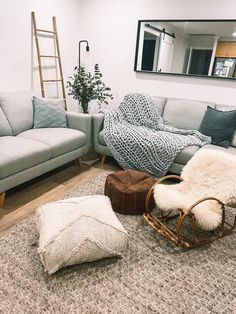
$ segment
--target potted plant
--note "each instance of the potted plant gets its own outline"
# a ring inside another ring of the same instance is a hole
[[[69,77],[70,81],[67,81],[67,87],[69,90],[68,94],[73,96],[74,99],[78,100],[81,106],[83,113],[88,113],[89,107],[89,102],[92,100],[97,100],[100,105],[103,103],[108,104],[107,98],[113,99],[111,92],[110,94],[111,89],[105,85],[105,83],[101,79],[103,74],[100,72],[99,65],[95,63],[94,70],[94,75],[86,71],[84,67],[75,67],[73,76]]]

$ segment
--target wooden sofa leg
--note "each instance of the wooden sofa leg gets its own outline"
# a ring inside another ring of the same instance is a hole
[[[105,161],[107,156],[106,155],[102,155],[101,158],[101,164],[104,165]]]
[[[75,164],[78,168],[79,167],[81,166],[83,162],[82,157],[80,157],[75,160]]]
[[[5,202],[5,192],[0,192],[0,208],[4,206]]]

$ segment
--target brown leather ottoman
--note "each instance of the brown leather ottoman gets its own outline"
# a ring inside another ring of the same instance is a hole
[[[145,173],[137,171],[131,170],[123,170],[114,173],[107,176],[105,184],[105,189],[104,194],[110,198],[113,209],[117,212],[123,214],[135,215],[136,214],[143,214],[145,211],[145,202],[146,196],[152,185],[156,182],[155,178]]]

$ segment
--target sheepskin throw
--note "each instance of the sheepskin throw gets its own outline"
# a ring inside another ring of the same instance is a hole
[[[157,205],[161,210],[180,209],[186,209],[199,199],[205,197],[215,197],[228,206],[236,206],[236,157],[232,154],[204,147],[199,150],[192,158],[183,169],[181,176],[184,180],[177,184],[172,185],[158,184],[154,186],[154,198]],[[222,219],[222,212],[220,204],[216,201],[208,200],[196,206],[192,211],[194,214],[197,222],[204,230],[213,230],[218,227]]]
[[[51,274],[63,267],[84,262],[92,261],[121,254],[125,249],[127,242],[127,232],[118,220],[112,209],[110,201],[108,197],[99,195],[89,196],[73,198],[50,203],[42,206],[37,210],[37,219],[40,236],[38,250],[42,264],[47,272]]]
[[[160,177],[165,175],[178,153],[187,146],[194,145],[201,146],[210,142],[210,138],[195,130],[184,130],[164,125],[163,119],[158,113],[153,99],[149,96],[142,94],[127,94],[118,108],[112,111],[105,113],[104,128],[104,138],[107,145],[115,158],[122,168],[138,170],[148,173],[156,177]]]

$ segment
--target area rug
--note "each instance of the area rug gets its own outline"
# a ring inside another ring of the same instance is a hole
[[[169,242],[154,233],[141,216],[126,216],[116,214],[129,233],[129,245],[122,258],[112,258],[90,263],[82,264],[61,270],[50,276],[45,273],[39,259],[37,252],[38,234],[33,217],[16,226],[0,240],[0,313],[89,313],[93,314],[100,313],[124,314],[129,313],[153,313],[168,314],[172,313],[191,314],[198,314],[235,313],[236,303],[236,241],[235,234],[219,240],[208,246],[188,251],[184,251],[172,246]],[[70,192],[65,197],[93,194],[103,194],[104,184],[108,172],[104,171],[103,173],[81,187]]]

